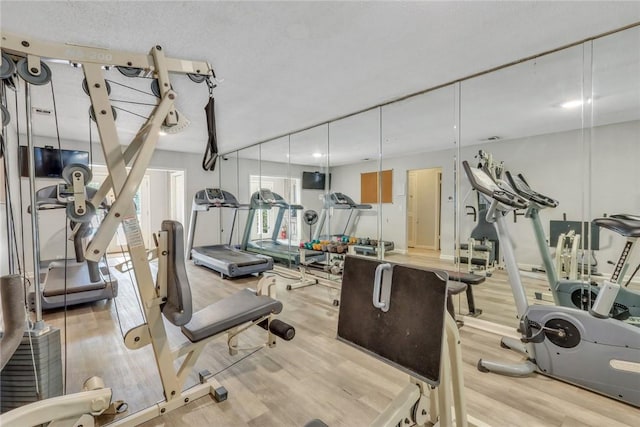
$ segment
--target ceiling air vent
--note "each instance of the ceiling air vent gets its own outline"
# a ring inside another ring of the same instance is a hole
[[[479,140],[482,142],[489,142],[501,140],[501,137],[499,136],[490,136],[486,138]]]

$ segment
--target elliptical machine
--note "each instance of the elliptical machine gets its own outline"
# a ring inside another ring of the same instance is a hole
[[[510,236],[505,215],[514,210],[527,208],[530,204],[527,200],[497,185],[491,176],[481,169],[473,168],[464,160],[463,167],[472,187],[479,191],[491,204],[486,220],[495,224],[503,251],[509,282],[515,301],[522,337],[518,339],[503,337],[500,346],[522,353],[526,358],[522,363],[502,363],[480,359],[477,366],[480,371],[515,376],[525,376],[537,372],[599,393],[640,408],[640,328],[606,315],[614,302],[607,298],[609,291],[601,291],[591,311],[585,311],[567,307],[539,305],[529,306],[516,261],[513,245]],[[640,238],[640,226],[629,227],[628,233]]]
[[[581,280],[564,280],[559,278],[558,272],[548,249],[542,224],[539,213],[542,209],[558,207],[558,202],[531,189],[527,182],[522,174],[514,175],[506,170],[506,176],[511,189],[518,195],[529,201],[525,216],[531,219],[538,246],[543,262],[549,284],[554,301],[557,305],[587,310],[591,309],[599,294],[601,288]],[[627,317],[640,317],[640,294],[624,287],[618,291],[612,310],[612,317],[623,320]],[[614,215],[611,219],[597,219],[593,222],[600,227],[609,229],[625,236],[625,232],[615,225],[625,218],[618,218]],[[635,238],[629,237],[631,243],[627,249],[624,264],[631,252]],[[615,282],[621,285],[626,268],[616,278]]]

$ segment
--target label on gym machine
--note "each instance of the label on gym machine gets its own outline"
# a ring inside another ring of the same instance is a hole
[[[127,239],[128,245],[130,248],[144,246],[144,240],[142,236],[141,230],[136,216],[125,217],[122,221],[123,228]]]

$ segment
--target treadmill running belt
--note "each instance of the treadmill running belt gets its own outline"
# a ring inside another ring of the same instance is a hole
[[[90,279],[87,265],[83,263],[78,265],[70,265],[67,267],[66,280],[66,288],[65,285],[65,271],[64,267],[56,267],[48,270],[43,294],[46,297],[77,293],[94,290],[100,290],[106,288],[106,283],[103,281],[92,283]]]
[[[235,250],[227,246],[205,246],[203,247],[195,247],[193,250],[201,254],[217,260],[228,262],[230,264],[234,264],[240,267],[269,263],[267,259],[255,257],[254,255],[237,250]]]

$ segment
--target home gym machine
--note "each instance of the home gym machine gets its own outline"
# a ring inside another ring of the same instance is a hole
[[[581,280],[564,280],[559,278],[557,269],[548,248],[540,216],[540,210],[547,208],[554,208],[559,205],[557,201],[534,191],[529,185],[522,174],[515,175],[507,171],[505,175],[510,186],[507,190],[512,189],[518,195],[528,201],[528,205],[525,216],[531,219],[539,251],[541,255],[554,302],[558,305],[562,306],[588,310],[592,307],[600,291],[600,287]],[[636,292],[623,286],[617,294],[612,310],[612,316],[622,318],[630,316],[640,317],[640,293]],[[598,226],[603,227],[628,237],[628,243],[625,247],[625,264],[631,253],[636,239],[628,235],[626,230],[617,226],[618,222],[624,220],[613,217],[608,219],[598,219],[593,222]],[[624,278],[625,271],[620,270],[615,282],[621,284]]]
[[[347,256],[344,268],[337,336],[339,340],[408,374],[410,379],[406,386],[370,425],[377,427],[387,427],[405,425],[468,426],[464,392],[460,337],[454,320],[446,308],[448,276],[446,272],[412,267],[359,257]],[[306,426],[327,426],[319,420],[315,420]]]
[[[585,311],[570,307],[539,305],[529,305],[516,260],[513,246],[505,216],[514,209],[525,209],[529,207],[529,201],[501,187],[483,170],[471,167],[468,162],[463,161],[464,170],[472,186],[482,194],[490,204],[487,220],[495,224],[501,244],[510,285],[515,301],[521,336],[520,340],[504,337],[501,342],[502,347],[516,351],[527,358],[521,363],[500,363],[481,359],[478,363],[478,369],[483,372],[492,372],[514,376],[524,376],[537,372],[594,391],[640,408],[640,327],[608,316],[614,302],[610,295],[615,293],[615,286],[604,285],[606,289],[600,292],[591,310]],[[627,235],[640,237],[640,226],[626,227]],[[615,282],[615,274],[610,282]]]
[[[273,258],[264,255],[251,253],[234,248],[231,244],[238,210],[240,205],[235,197],[230,193],[221,189],[207,188],[196,193],[193,200],[187,244],[187,252],[185,256],[193,261],[197,265],[203,265],[220,273],[221,277],[235,277],[261,273],[273,269]],[[197,220],[199,212],[208,211],[212,208],[229,208],[233,210],[233,219],[228,244],[222,244],[192,247],[196,231]]]
[[[238,335],[251,326],[259,325],[267,331],[265,345],[270,347],[276,344],[275,338],[292,339],[296,332],[292,327],[273,317],[282,310],[282,304],[274,298],[275,278],[262,277],[255,290],[245,289],[194,312],[184,259],[184,238],[181,224],[165,220],[156,238],[156,249],[147,250],[135,211],[133,200],[148,167],[158,141],[161,128],[180,125],[175,104],[177,96],[171,85],[169,73],[187,74],[193,82],[207,82],[210,96],[209,105],[213,103],[213,68],[207,63],[166,57],[162,46],[154,46],[148,54],[138,54],[64,44],[49,43],[2,32],[2,53],[21,58],[17,68],[27,81],[38,82],[51,71],[39,59],[43,57],[65,60],[81,66],[91,101],[91,108],[98,128],[102,150],[109,174],[93,197],[88,201],[84,174],[78,174],[78,182],[74,182],[74,201],[67,207],[79,215],[90,204],[95,206],[113,189],[114,201],[85,251],[87,261],[100,262],[119,225],[124,229],[129,251],[128,265],[133,270],[145,321],[127,332],[124,338],[125,345],[133,351],[151,345],[162,384],[164,399],[151,407],[115,421],[114,425],[137,425],[182,406],[200,397],[211,395],[218,401],[226,400],[227,393],[208,372],[201,372],[199,385],[183,391],[185,382],[206,344],[217,336],[226,335],[230,353],[236,354]],[[141,75],[154,77],[159,99],[151,114],[124,151],[120,143],[103,68],[114,66],[133,78]],[[0,424],[4,426],[21,426],[38,413],[42,418],[42,407],[51,401],[34,403],[0,415]],[[172,324],[178,326],[189,342],[171,349],[162,316]],[[158,256],[157,283],[153,278],[149,260]],[[92,425],[92,418],[82,425]],[[74,396],[65,396],[75,402]]]
[[[50,262],[47,266],[47,271],[42,288],[41,299],[41,305],[44,310],[115,298],[118,291],[118,282],[115,275],[102,260],[98,263],[86,260],[84,256],[84,241],[90,237],[93,228],[91,224],[92,215],[78,215],[68,207],[73,207],[74,191],[73,176],[78,173],[83,175],[86,184],[90,181],[91,171],[82,165],[74,165],[64,169],[63,176],[68,182],[45,187],[36,192],[36,208],[35,213],[29,205],[29,213],[35,214],[40,211],[56,209],[68,209],[67,214],[71,219],[70,223],[71,233],[74,244],[75,262],[68,260]],[[35,310],[35,300],[37,296],[33,290],[28,294],[30,309]],[[95,194],[97,190],[87,187],[87,198],[91,199]],[[105,210],[109,209],[105,202],[101,201],[99,206]],[[88,208],[93,210],[93,205],[87,204]],[[77,223],[73,218],[83,222]]]
[[[494,227],[486,221],[486,214],[489,206],[483,198],[478,194],[477,199],[478,210],[473,206],[467,206],[471,211],[466,215],[472,215],[474,222],[478,222],[473,229],[467,242],[459,244],[456,251],[456,263],[461,267],[466,264],[466,270],[469,274],[481,269],[485,276],[490,277],[493,271],[498,265],[500,261],[499,242]],[[499,179],[504,169],[503,162],[495,162],[492,155],[480,149],[478,153],[475,157],[479,159],[478,167],[487,170],[494,179]]]

